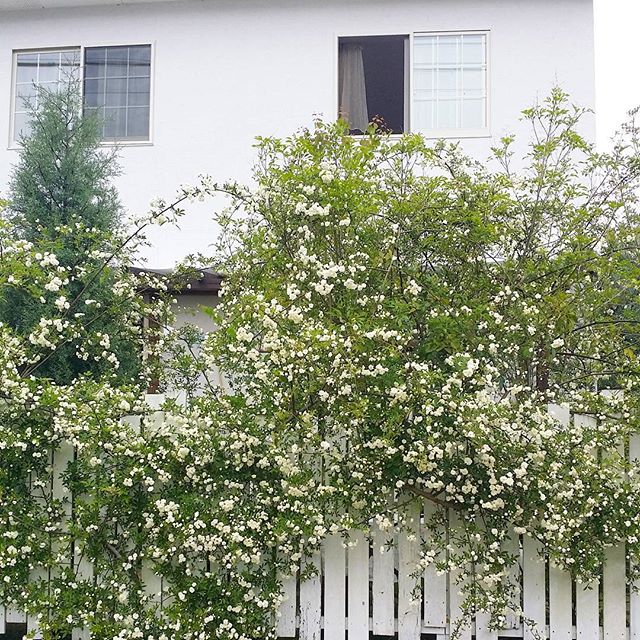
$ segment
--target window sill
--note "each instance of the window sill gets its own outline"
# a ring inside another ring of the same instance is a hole
[[[489,129],[482,129],[480,130],[452,130],[430,131],[408,131],[402,134],[398,133],[389,134],[389,138],[393,140],[398,140],[404,135],[421,134],[426,140],[454,139],[452,140],[476,138],[491,138],[492,135]],[[358,138],[366,136],[368,134],[350,134],[351,137]]]
[[[145,141],[129,141],[124,140],[120,141],[104,141],[99,144],[100,147],[149,147],[154,145],[153,141],[149,140]]]
[[[98,143],[100,147],[108,148],[119,147],[117,148],[140,147],[150,147],[154,146],[154,141],[119,141],[117,142],[104,142]],[[7,151],[19,151],[21,148],[21,146],[17,144],[11,144],[7,146]]]

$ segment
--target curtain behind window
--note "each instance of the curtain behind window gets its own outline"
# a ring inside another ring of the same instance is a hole
[[[339,48],[339,116],[348,122],[351,130],[366,131],[369,121],[368,114],[364,68],[363,53],[362,47],[357,44],[341,44]]]

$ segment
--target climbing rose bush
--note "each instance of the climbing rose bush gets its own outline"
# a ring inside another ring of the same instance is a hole
[[[222,231],[214,260],[225,279],[220,304],[209,310],[219,327],[214,334],[161,330],[151,342],[149,363],[163,359],[161,389],[182,381],[188,402],[166,401],[160,414],[145,401],[143,385],[124,387],[108,379],[80,379],[65,388],[25,374],[36,347],[2,327],[2,414],[0,441],[1,599],[29,609],[48,639],[87,625],[94,638],[205,639],[243,640],[273,637],[281,584],[328,535],[376,526],[390,535],[404,524],[404,513],[429,502],[434,511],[416,575],[429,565],[457,571],[466,614],[454,628],[467,624],[474,610],[488,610],[497,626],[507,611],[519,612],[520,598],[512,576],[514,539],[531,537],[550,561],[584,580],[597,579],[608,547],[624,542],[632,567],[639,563],[639,470],[618,447],[638,431],[638,221],[637,217],[638,141],[633,121],[610,155],[597,154],[579,135],[581,113],[557,90],[545,103],[524,112],[533,129],[531,146],[506,137],[487,163],[474,163],[456,147],[410,135],[392,139],[373,130],[363,137],[350,137],[344,123],[318,123],[288,139],[259,139],[254,183],[250,187],[203,178],[196,187],[182,190],[183,200],[225,193],[230,205],[216,217]],[[0,284],[7,287],[29,254],[26,246],[1,255]],[[566,424],[548,412],[550,402],[559,416],[568,407],[588,418]],[[154,218],[164,223],[167,206],[161,202]],[[307,564],[301,580],[315,569]]]

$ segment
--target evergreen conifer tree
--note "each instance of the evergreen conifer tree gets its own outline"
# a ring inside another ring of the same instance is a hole
[[[121,302],[122,292],[114,290],[115,270],[126,267],[104,262],[121,242],[122,208],[112,181],[119,172],[115,151],[101,147],[101,122],[95,115],[83,113],[79,82],[71,79],[54,91],[38,89],[38,108],[32,108],[28,132],[21,137],[21,152],[11,177],[8,206],[3,216],[15,236],[33,244],[42,255],[53,254],[59,263],[60,277],[66,289],[66,298],[63,302],[53,289],[46,298],[23,287],[9,290],[0,297],[0,320],[27,335],[42,316],[42,305],[56,305],[62,318],[67,314],[85,314],[94,335],[97,331],[117,360],[97,362],[82,347],[82,334],[57,347],[37,368],[37,375],[51,378],[61,384],[67,384],[79,375],[103,375],[108,365],[120,381],[134,377],[138,369],[139,354],[116,311]]]

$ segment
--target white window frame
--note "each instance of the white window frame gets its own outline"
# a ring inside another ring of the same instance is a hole
[[[491,29],[470,30],[466,29],[450,30],[432,30],[404,31],[400,30],[385,32],[336,33],[334,39],[334,97],[335,113],[337,114],[339,99],[338,77],[339,61],[339,43],[341,38],[356,37],[362,38],[380,36],[403,36],[408,38],[408,57],[405,67],[405,133],[414,133],[413,120],[413,98],[414,74],[413,63],[414,36],[461,35],[485,35],[486,52],[486,122],[484,127],[473,129],[436,129],[419,132],[427,139],[450,139],[491,138],[491,46]],[[402,134],[392,134],[392,137],[398,137]]]
[[[102,140],[99,146],[112,147],[138,147],[153,146],[154,142],[155,80],[155,41],[139,41],[133,42],[110,41],[106,42],[93,42],[79,45],[53,46],[40,47],[34,46],[19,47],[12,50],[12,71],[11,76],[9,132],[8,150],[19,150],[21,145],[14,139],[15,127],[15,97],[17,81],[17,54],[65,51],[78,51],[80,61],[78,79],[82,88],[82,99],[84,105],[84,70],[85,50],[93,48],[131,46],[150,46],[150,95],[149,118],[149,137],[145,140],[129,140],[125,138],[116,140]]]

